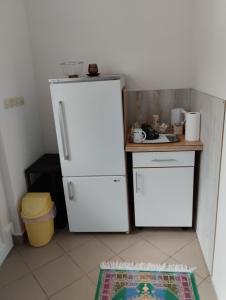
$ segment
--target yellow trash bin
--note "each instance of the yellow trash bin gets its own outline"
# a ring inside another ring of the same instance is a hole
[[[40,247],[46,245],[51,239],[54,233],[54,224],[53,220],[55,216],[55,209],[54,204],[51,199],[50,193],[27,193],[22,200],[22,207],[21,216],[24,222],[30,244],[35,247]]]

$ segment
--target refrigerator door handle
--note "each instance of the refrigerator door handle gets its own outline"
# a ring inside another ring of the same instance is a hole
[[[63,106],[63,101],[59,101],[59,117],[60,129],[62,142],[63,150],[64,159],[67,160],[69,160],[69,155],[68,144],[66,131],[64,119]]]
[[[69,199],[70,201],[74,200],[74,193],[73,188],[73,184],[70,180],[70,182],[68,182],[68,191]]]

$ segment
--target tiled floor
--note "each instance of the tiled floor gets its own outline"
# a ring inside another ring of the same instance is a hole
[[[216,300],[216,298],[206,266],[204,262],[198,242],[195,233],[189,231],[171,230],[166,231],[150,230],[138,230],[130,235],[122,234],[71,234],[65,231],[58,232],[51,243],[42,248],[32,248],[27,245],[18,246],[13,249],[9,256],[0,269],[0,300],[44,300],[48,299],[55,300],[94,300],[95,288],[97,282],[98,272],[98,265],[102,260],[128,261],[178,264],[182,263],[197,267],[196,274],[196,279],[199,286],[200,296],[201,300]]]

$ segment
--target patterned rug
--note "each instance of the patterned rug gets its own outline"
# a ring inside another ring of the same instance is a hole
[[[101,264],[95,300],[200,300],[193,272],[193,270],[185,266],[177,265],[179,266],[163,265],[142,264],[105,262]]]

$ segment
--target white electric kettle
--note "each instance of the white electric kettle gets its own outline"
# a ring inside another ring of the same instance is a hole
[[[175,108],[171,110],[171,125],[177,124],[181,124],[182,121],[183,123],[185,118],[184,115],[185,110],[182,108]]]

